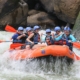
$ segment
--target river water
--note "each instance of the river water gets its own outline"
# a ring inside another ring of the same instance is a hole
[[[76,61],[70,66],[68,67],[67,68],[65,63],[63,63],[64,66],[61,65],[61,61],[57,60],[55,64],[52,63],[54,62],[47,63],[45,60],[41,61],[34,60],[34,61],[29,60],[19,61],[10,60],[7,58],[8,54],[7,51],[5,55],[4,53],[8,48],[9,50],[9,45],[12,43],[8,42],[2,42],[4,43],[0,43],[0,80],[80,80],[80,61]],[[14,34],[12,33],[11,33],[3,31],[1,32],[0,30],[0,40],[7,40],[9,41],[11,37]],[[80,55],[80,51],[79,50],[74,48],[74,52],[78,55]]]

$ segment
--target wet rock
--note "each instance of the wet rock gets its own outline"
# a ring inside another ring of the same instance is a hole
[[[0,0],[0,14],[2,10],[2,9],[4,6],[4,4],[8,1],[6,0]]]
[[[40,12],[41,11],[35,10],[31,10],[28,12],[28,16],[36,14]]]
[[[41,25],[48,25],[46,24],[50,25],[55,26],[55,22],[52,18],[51,20],[51,16],[44,12],[41,12],[37,13],[33,15],[27,17],[27,24],[30,25],[36,25],[34,24]]]
[[[57,17],[62,20],[69,23],[74,24],[77,16],[80,9],[80,0],[40,0],[45,7],[44,7],[48,12],[52,12],[52,13],[56,14]]]
[[[75,23],[73,30],[73,34],[77,37],[78,40],[80,40],[80,11],[79,13]]]
[[[54,26],[56,25],[56,18],[58,18],[57,21],[58,19],[71,24],[74,24],[79,11],[80,11],[80,0],[0,0],[0,23],[1,25],[10,24],[16,24],[31,25],[39,24],[42,25],[40,24],[49,25],[47,24]],[[17,4],[18,8],[17,6],[14,10],[13,9],[16,4]],[[7,12],[9,13],[6,15],[5,15]],[[54,17],[55,15],[55,19],[54,21]],[[8,11],[12,11],[13,12],[10,12]],[[27,9],[29,8],[30,10]],[[28,20],[27,18],[28,15]],[[19,5],[18,3],[19,1]],[[26,1],[27,3],[25,3]],[[28,3],[28,5],[26,4]]]
[[[0,18],[0,25],[4,25],[9,24],[14,25],[18,24],[18,25],[22,23],[23,21],[24,23],[23,22],[24,25],[28,23],[25,23],[28,21],[25,21],[28,19],[26,19],[28,12],[28,6],[26,2],[26,5],[24,1],[24,3],[21,4],[23,5],[18,6],[18,7],[11,11],[7,14]],[[25,15],[25,18],[26,20],[22,20]],[[2,11],[1,15],[3,13]],[[25,4],[25,5],[24,6],[24,4]]]
[[[8,13],[8,12],[17,6],[19,0],[0,0],[0,17],[4,14]]]

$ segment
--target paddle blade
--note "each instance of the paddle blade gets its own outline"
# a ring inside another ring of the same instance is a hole
[[[80,43],[78,42],[73,42],[73,46],[79,49],[80,49]]]
[[[76,60],[80,60],[80,56],[76,55],[75,54]]]
[[[5,41],[0,40],[0,44],[1,43]]]
[[[9,32],[16,32],[16,30],[12,27],[10,25],[6,25],[5,30]]]
[[[21,46],[25,44],[15,43],[10,45],[10,49],[13,49]]]

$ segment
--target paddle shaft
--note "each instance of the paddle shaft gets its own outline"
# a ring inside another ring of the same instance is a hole
[[[13,42],[11,41],[6,41],[0,40],[0,43],[5,42]]]
[[[11,41],[2,41],[5,42],[13,42]]]

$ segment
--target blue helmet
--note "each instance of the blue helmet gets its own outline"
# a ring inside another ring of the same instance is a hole
[[[34,26],[33,30],[39,29],[41,27],[37,26]]]
[[[27,27],[26,30],[27,31],[31,31],[33,29],[31,27]]]
[[[54,29],[54,31],[60,31],[62,29],[58,26],[57,25]]]
[[[46,33],[51,32],[51,30],[50,29],[46,29]]]
[[[64,31],[70,31],[71,30],[70,27],[64,27]]]
[[[21,26],[19,28],[18,26],[18,31],[23,30],[25,29]]]

